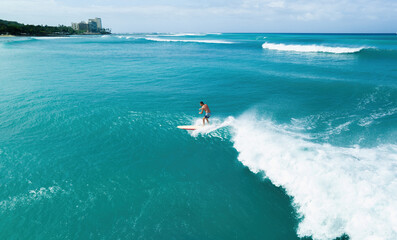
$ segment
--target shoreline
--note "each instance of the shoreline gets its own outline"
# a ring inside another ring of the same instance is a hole
[[[90,34],[85,33],[87,34],[78,34],[62,35],[43,35],[45,36],[39,35],[41,36],[33,35],[0,35],[0,38],[15,37],[57,37],[61,38],[73,36],[79,36],[83,35],[87,36],[100,35],[111,35],[111,33],[107,34],[103,34],[89,33]]]

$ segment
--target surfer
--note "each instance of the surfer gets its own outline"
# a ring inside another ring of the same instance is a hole
[[[209,125],[209,121],[208,119],[210,118],[211,114],[211,112],[207,104],[203,104],[205,103],[202,101],[200,103],[201,108],[198,110],[202,111],[198,113],[200,114],[204,113],[202,112],[205,111],[205,114],[203,118],[203,125],[205,125],[205,119]]]

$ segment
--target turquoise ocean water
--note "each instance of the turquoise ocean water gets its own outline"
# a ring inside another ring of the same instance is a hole
[[[313,239],[333,239],[341,237],[357,240],[370,239],[397,239],[397,35],[249,34],[158,34],[154,33],[102,36],[74,36],[66,38],[0,38],[0,239]],[[176,126],[200,123],[199,101],[207,102],[212,111],[211,126],[194,132],[179,130]]]

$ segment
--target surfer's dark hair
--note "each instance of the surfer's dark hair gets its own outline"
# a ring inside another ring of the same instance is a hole
[[[200,104],[204,104],[203,100],[202,102],[201,100]]]

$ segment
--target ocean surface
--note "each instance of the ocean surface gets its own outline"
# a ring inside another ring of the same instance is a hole
[[[63,38],[41,37],[0,38],[0,239],[195,239],[200,240],[251,239],[282,240],[309,239],[396,240],[397,233],[397,35],[287,34],[237,34],[203,33],[169,34],[150,33],[97,36],[74,36]],[[198,114],[200,101],[207,103],[212,111],[211,125],[196,131],[177,130],[178,125],[200,124],[202,116]]]

